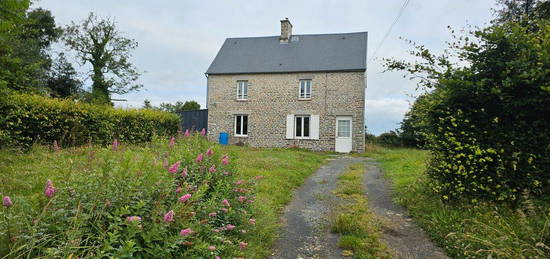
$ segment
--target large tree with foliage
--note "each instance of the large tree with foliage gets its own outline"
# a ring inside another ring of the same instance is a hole
[[[62,52],[53,62],[49,72],[49,75],[46,83],[52,97],[62,98],[66,98],[70,97],[75,98],[80,98],[84,91],[82,87],[82,82],[78,78],[78,74],[70,62],[69,63]]]
[[[178,114],[184,111],[195,110],[199,110],[200,108],[200,104],[195,101],[191,100],[192,101],[186,101],[184,104],[182,101],[178,101],[173,104],[171,103],[161,103],[158,107],[154,107],[149,100],[145,99],[142,108],[145,109],[158,109],[164,111]]]
[[[446,200],[466,199],[473,202],[483,199],[514,202],[531,195],[540,196],[548,195],[550,174],[550,116],[550,58],[550,19],[530,19],[529,22],[508,21],[473,31],[468,35],[459,35],[443,54],[435,55],[423,46],[417,44],[411,53],[418,58],[417,62],[387,59],[386,64],[388,69],[405,71],[418,79],[421,87],[433,90],[435,94],[426,115],[428,147],[432,153],[427,172],[433,181],[432,188]]]
[[[92,101],[98,103],[111,103],[110,97],[112,93],[123,94],[137,90],[143,86],[136,83],[140,74],[130,61],[131,53],[139,44],[134,40],[124,37],[121,32],[117,30],[116,23],[110,19],[100,19],[91,12],[88,17],[79,24],[73,23],[65,28],[64,40],[67,45],[75,51],[82,65],[91,65],[90,71],[92,83]]]

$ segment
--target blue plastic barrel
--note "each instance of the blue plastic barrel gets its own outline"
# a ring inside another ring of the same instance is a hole
[[[219,144],[224,145],[228,145],[229,141],[229,134],[225,132],[221,132],[219,136]]]

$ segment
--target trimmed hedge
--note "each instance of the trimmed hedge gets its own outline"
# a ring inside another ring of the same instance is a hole
[[[116,138],[123,142],[132,143],[146,142],[151,140],[154,135],[173,135],[177,133],[180,118],[174,114],[154,110],[118,109],[108,106],[100,106],[74,102],[70,100],[53,99],[36,95],[20,94],[0,94],[0,147],[17,147],[25,149],[35,143],[50,144],[55,140],[62,146],[74,146],[89,143],[105,144],[111,142]]]

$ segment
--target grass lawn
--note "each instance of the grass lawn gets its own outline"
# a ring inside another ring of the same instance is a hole
[[[325,162],[326,154],[287,149],[260,149],[232,146],[222,146],[204,141],[196,141],[182,144],[178,143],[174,151],[167,151],[167,140],[158,140],[147,144],[122,146],[123,152],[113,152],[110,147],[90,146],[63,149],[59,152],[52,151],[50,147],[36,146],[28,153],[20,153],[9,150],[0,150],[0,196],[9,195],[15,204],[10,210],[15,214],[21,215],[23,210],[32,210],[29,208],[41,208],[48,202],[44,195],[44,183],[50,178],[55,184],[58,192],[54,198],[60,200],[66,190],[72,191],[72,186],[86,186],[90,180],[99,177],[98,182],[109,182],[109,184],[121,184],[119,195],[125,197],[122,201],[132,200],[134,196],[146,195],[148,199],[162,203],[162,199],[155,198],[163,191],[154,191],[159,186],[170,185],[171,178],[162,166],[164,157],[172,162],[182,159],[182,166],[195,160],[198,152],[202,152],[211,147],[216,155],[228,154],[234,174],[230,176],[233,181],[240,179],[252,179],[257,176],[264,176],[253,187],[255,195],[248,217],[253,217],[257,220],[255,226],[242,237],[232,236],[247,242],[247,248],[235,255],[243,254],[247,258],[262,258],[270,254],[272,244],[278,233],[278,222],[283,206],[292,199],[292,191]],[[5,226],[0,218],[0,254],[5,253],[11,241],[6,235],[17,236],[5,231]],[[57,248],[48,251],[65,258],[73,253],[77,253],[82,247]],[[215,255],[206,244],[199,244],[198,240],[194,246],[203,246],[200,258],[206,254]],[[211,203],[207,200],[203,206],[211,208],[220,205]],[[91,195],[88,199],[97,199],[101,207],[105,201]],[[74,219],[76,225],[80,206],[79,202]],[[222,258],[226,257],[232,248],[224,250]],[[196,211],[197,217],[210,211]],[[116,186],[108,186],[113,190],[118,190]],[[216,245],[223,248],[226,244],[222,243]],[[201,185],[197,193],[194,197],[201,193]],[[105,179],[119,179],[117,182]],[[202,220],[196,227],[204,224]],[[86,175],[95,175],[92,179]],[[206,239],[211,240],[206,232]],[[146,215],[155,213],[147,211]],[[133,247],[122,247],[127,250]],[[70,231],[62,232],[68,235]]]
[[[550,207],[547,202],[539,201],[530,201],[515,209],[502,205],[483,203],[477,205],[451,204],[445,204],[435,195],[430,191],[427,178],[424,172],[429,152],[413,149],[393,149],[371,146],[365,155],[374,158],[379,161],[386,177],[392,180],[395,193],[394,200],[407,208],[412,216],[437,243],[444,248],[450,256],[461,258],[530,258],[537,257],[542,258],[550,256],[549,240],[550,236]]]
[[[338,177],[338,185],[334,193],[344,200],[336,209],[332,223],[332,231],[341,234],[337,245],[344,250],[344,254],[358,259],[369,258],[392,258],[392,255],[388,247],[380,240],[381,232],[381,223],[372,212],[368,209],[368,202],[363,185],[363,180],[365,169],[365,164],[361,162],[350,166],[348,170]]]

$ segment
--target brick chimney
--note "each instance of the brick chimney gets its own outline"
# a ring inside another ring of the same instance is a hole
[[[280,43],[288,43],[290,40],[292,36],[292,25],[288,18],[284,18],[286,19],[280,21],[281,23],[281,30]]]

